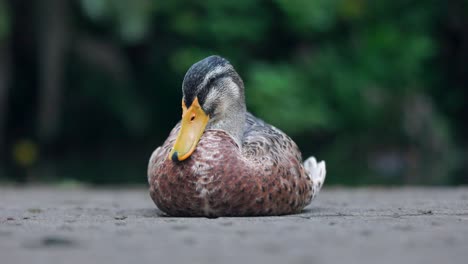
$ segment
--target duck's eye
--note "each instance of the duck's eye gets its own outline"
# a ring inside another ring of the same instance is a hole
[[[214,82],[215,78],[216,77],[211,77],[208,79],[207,86],[209,86]]]

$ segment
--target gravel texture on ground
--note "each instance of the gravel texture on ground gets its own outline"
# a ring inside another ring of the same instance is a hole
[[[0,187],[0,263],[136,263],[341,263],[468,263],[468,188],[330,188],[326,187],[302,214],[278,217],[234,218],[175,218],[166,216],[155,207],[145,188],[108,188],[104,189],[86,188],[34,187]]]

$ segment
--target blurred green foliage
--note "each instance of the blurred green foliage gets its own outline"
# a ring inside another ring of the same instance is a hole
[[[468,78],[461,73],[454,77],[453,72],[465,72],[466,64],[453,61],[457,54],[467,56],[468,3],[462,0],[445,3],[439,1],[383,0],[300,0],[176,1],[136,0],[132,1],[80,0],[71,2],[70,40],[65,64],[64,97],[59,133],[51,143],[38,142],[42,151],[42,161],[33,172],[45,179],[54,173],[58,179],[62,177],[99,183],[144,182],[147,157],[164,139],[180,116],[181,83],[185,72],[193,63],[209,55],[218,54],[229,59],[244,79],[248,106],[250,111],[291,135],[303,151],[304,156],[313,155],[328,162],[328,182],[338,184],[397,184],[406,183],[447,184],[468,183],[466,165],[467,125],[464,119],[468,94],[465,90]],[[22,138],[35,138],[35,108],[20,102],[22,93],[36,97],[37,84],[33,78],[22,85],[20,80],[13,85],[21,91],[12,91],[11,100],[19,100],[11,106],[8,138],[11,146]],[[0,39],[9,29],[8,14],[0,6]],[[17,37],[18,47],[14,52],[30,54],[31,46]],[[34,117],[20,122],[20,108]],[[34,76],[36,68],[26,68],[24,76]],[[34,59],[23,61],[17,59],[16,70]],[[22,29],[15,29],[18,36]],[[87,41],[80,41],[84,34]]]
[[[10,26],[10,15],[9,10],[6,5],[3,1],[0,1],[0,41],[2,41],[9,36]]]

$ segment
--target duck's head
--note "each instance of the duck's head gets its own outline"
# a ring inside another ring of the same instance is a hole
[[[232,136],[239,146],[241,144],[245,120],[246,106],[245,108],[244,86],[242,80],[231,64],[224,58],[217,56],[210,56],[192,65],[185,75],[182,86],[183,93],[182,104],[183,111],[180,130],[172,150],[168,158],[174,161],[181,161],[187,159],[192,154],[205,130],[210,129],[218,129],[223,130]]]

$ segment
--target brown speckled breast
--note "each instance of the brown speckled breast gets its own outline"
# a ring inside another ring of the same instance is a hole
[[[209,217],[224,216],[243,216],[280,215],[300,212],[303,208],[311,202],[313,195],[312,181],[306,173],[296,152],[283,149],[289,147],[298,148],[294,146],[284,146],[280,143],[269,143],[268,150],[261,154],[246,142],[241,150],[227,133],[217,130],[206,130],[194,152],[188,159],[181,162],[175,162],[166,159],[180,127],[176,126],[164,144],[153,153],[148,168],[148,177],[151,198],[160,209],[171,216],[205,216]]]

